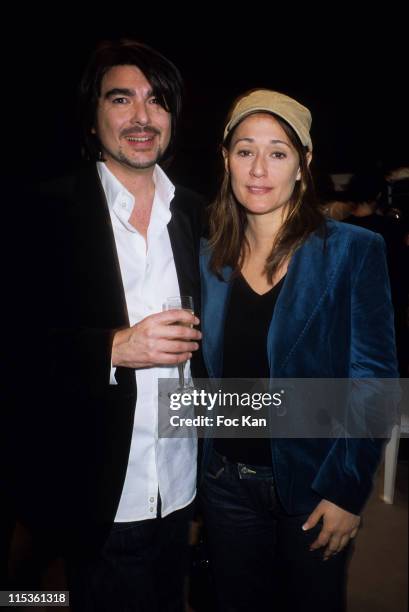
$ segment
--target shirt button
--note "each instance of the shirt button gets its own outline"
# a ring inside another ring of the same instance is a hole
[[[122,204],[121,205],[124,210],[127,206],[126,202],[122,202]]]
[[[154,510],[154,508],[152,507],[150,507],[150,512],[153,512]]]
[[[152,497],[148,500],[152,503],[154,502],[154,497]]]

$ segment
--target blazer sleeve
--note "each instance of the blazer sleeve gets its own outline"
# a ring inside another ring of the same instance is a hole
[[[386,433],[396,420],[399,395],[397,380],[398,376],[394,330],[394,319],[386,261],[384,241],[380,235],[373,233],[364,245],[355,245],[355,251],[351,249],[351,312],[350,391],[347,417],[350,429],[345,437],[337,440],[332,446],[311,487],[324,498],[355,514],[360,513],[371,492],[375,472],[381,459]],[[396,379],[382,383],[382,379]]]

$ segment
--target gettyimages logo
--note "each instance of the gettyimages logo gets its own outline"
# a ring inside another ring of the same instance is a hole
[[[210,411],[217,407],[250,407],[256,411],[268,406],[282,406],[284,391],[272,393],[264,392],[245,393],[220,391],[220,389],[216,392],[211,392],[203,389],[199,390],[195,389],[188,393],[171,393],[169,397],[171,410],[179,410],[183,407],[191,406],[204,408]]]

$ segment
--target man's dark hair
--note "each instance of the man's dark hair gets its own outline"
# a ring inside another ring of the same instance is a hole
[[[87,158],[94,161],[101,160],[101,147],[98,136],[91,131],[95,126],[98,101],[101,93],[101,85],[103,77],[112,67],[126,65],[138,67],[152,86],[153,95],[157,97],[161,106],[171,114],[171,138],[166,153],[166,158],[174,151],[176,127],[180,115],[183,85],[180,73],[174,64],[157,51],[142,43],[128,39],[122,39],[118,41],[104,41],[99,44],[91,56],[82,77],[79,93],[79,106],[84,153]]]

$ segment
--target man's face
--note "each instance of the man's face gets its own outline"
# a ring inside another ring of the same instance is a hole
[[[96,117],[96,125],[92,131],[98,135],[107,164],[113,171],[118,165],[139,170],[152,168],[161,157],[169,144],[171,131],[171,116],[159,103],[157,98],[153,94],[151,85],[138,67],[130,65],[113,66],[104,76],[101,85],[101,93],[98,103]]]

